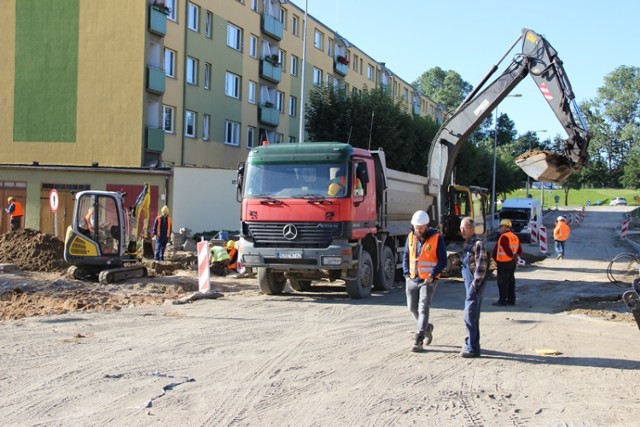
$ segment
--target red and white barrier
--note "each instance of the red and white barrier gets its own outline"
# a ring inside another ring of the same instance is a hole
[[[536,222],[532,221],[531,221],[529,225],[531,238],[530,241],[531,244],[537,244],[538,242],[538,231]]]
[[[630,222],[630,221],[631,220],[627,219],[623,221],[621,228],[621,237],[622,239],[626,239],[628,234],[628,230]]]
[[[543,225],[540,226],[539,235],[539,244],[540,252],[543,253],[547,253],[547,234],[546,227]]]
[[[570,227],[572,227],[573,223],[573,215],[567,215],[566,220],[567,218],[567,225]]]
[[[197,243],[198,265],[199,291],[203,293],[210,291],[210,271],[209,267],[210,261],[210,253],[208,245],[208,242],[203,239]]]

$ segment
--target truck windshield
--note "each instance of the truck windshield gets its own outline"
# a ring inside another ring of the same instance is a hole
[[[315,163],[267,164],[263,163],[257,164],[248,164],[244,189],[244,198],[308,198],[343,197],[347,195],[347,189],[348,178],[341,178],[341,173],[346,170],[346,165],[338,163]],[[343,191],[333,191],[339,188]],[[332,183],[338,185],[332,187]]]

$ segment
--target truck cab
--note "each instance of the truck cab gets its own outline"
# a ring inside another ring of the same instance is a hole
[[[505,219],[509,219],[512,223],[512,231],[522,240],[531,242],[531,223],[535,223],[538,230],[542,224],[542,209],[540,200],[531,198],[514,198],[512,199],[507,199],[502,203],[502,207],[499,213],[500,220]]]

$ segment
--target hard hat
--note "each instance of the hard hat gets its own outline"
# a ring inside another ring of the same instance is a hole
[[[14,197],[10,196],[9,195],[8,200],[9,203],[14,200]]]
[[[499,224],[499,226],[505,226],[509,228],[512,228],[512,222],[508,219],[502,219]]]
[[[413,226],[417,226],[428,225],[430,221],[429,215],[425,211],[421,210],[419,210],[414,213],[412,218],[411,221],[411,225]]]
[[[328,188],[328,195],[333,196],[337,195],[340,191],[341,190],[341,186],[339,184],[335,183],[331,183]]]
[[[558,216],[557,219],[557,221],[566,221],[565,217],[561,216]]]
[[[226,245],[226,248],[229,249],[235,248],[235,242],[233,240],[229,240]]]
[[[169,212],[169,208],[166,205],[161,208],[161,213],[163,214],[167,214],[168,216]]]

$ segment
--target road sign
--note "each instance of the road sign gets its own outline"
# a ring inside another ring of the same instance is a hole
[[[50,207],[52,211],[52,212],[56,212],[58,208],[59,204],[59,197],[56,189],[52,189],[50,192],[49,199]]]

